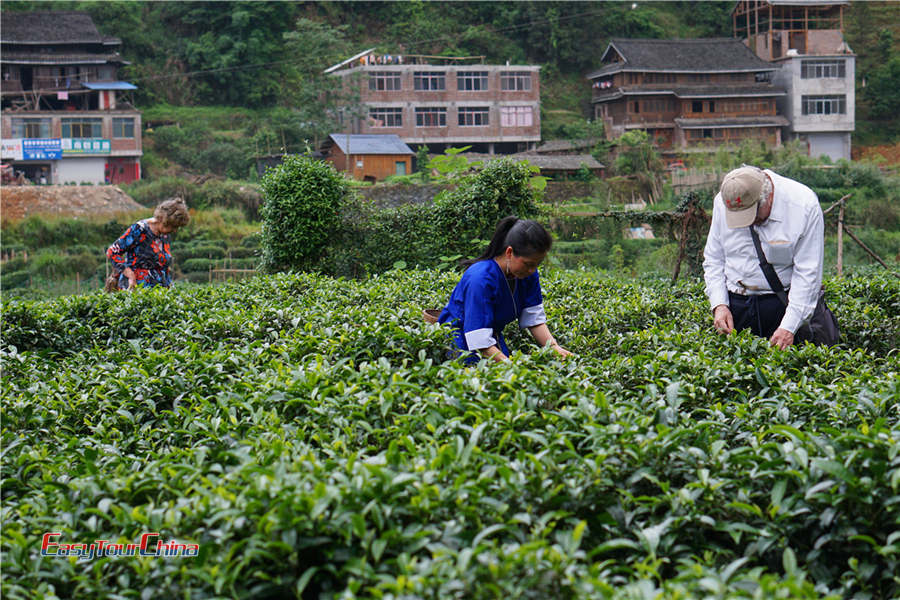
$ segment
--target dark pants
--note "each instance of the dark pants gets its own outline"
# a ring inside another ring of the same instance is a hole
[[[785,312],[786,307],[775,293],[746,296],[729,292],[729,305],[736,330],[750,329],[756,335],[767,339],[771,337],[780,324]]]

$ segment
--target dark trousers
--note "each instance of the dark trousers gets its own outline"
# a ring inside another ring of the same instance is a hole
[[[785,312],[786,307],[775,293],[746,296],[729,292],[729,305],[736,330],[750,329],[756,335],[767,339],[771,337],[780,324]]]

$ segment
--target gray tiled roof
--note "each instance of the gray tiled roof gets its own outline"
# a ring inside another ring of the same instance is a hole
[[[395,134],[357,134],[333,133],[328,137],[346,154],[368,154],[411,155],[415,153]],[[350,152],[347,150],[348,136]]]
[[[607,74],[622,71],[638,72],[643,71],[699,73],[732,72],[752,72],[775,71],[776,67],[758,57],[738,39],[730,38],[684,39],[664,40],[613,38],[600,60],[605,60],[614,53],[618,53],[625,61],[605,65],[600,69],[588,75],[588,80]]]
[[[120,44],[118,39],[101,36],[88,13],[73,11],[29,11],[23,12],[3,11],[0,17],[0,39],[3,43],[26,44],[56,44],[65,43]]]

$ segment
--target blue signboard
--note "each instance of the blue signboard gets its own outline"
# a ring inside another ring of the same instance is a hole
[[[24,138],[22,141],[23,160],[58,160],[62,158],[62,150],[61,139],[57,138],[53,139],[36,139]]]

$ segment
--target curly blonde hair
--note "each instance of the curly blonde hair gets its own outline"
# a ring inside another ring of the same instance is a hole
[[[190,217],[187,207],[183,199],[179,197],[175,197],[162,202],[155,208],[154,217],[162,224],[173,229],[177,229],[188,224]]]

